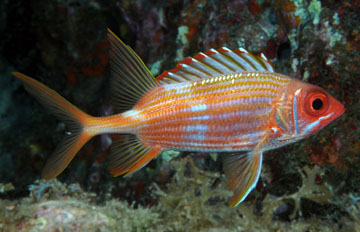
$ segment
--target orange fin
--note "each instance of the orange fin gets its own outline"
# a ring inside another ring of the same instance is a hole
[[[83,130],[87,125],[87,121],[91,117],[66,100],[53,90],[47,87],[41,83],[30,77],[20,73],[16,72],[11,73],[20,80],[21,80],[26,90],[38,100],[42,104],[58,117],[59,119],[64,121],[70,126],[69,131],[65,137],[57,147],[46,163],[42,173],[42,178],[49,179],[55,177],[61,173],[65,169],[76,154],[81,148],[94,134],[90,134]]]
[[[255,187],[259,179],[260,174],[262,165],[262,152],[250,152],[242,154],[225,154],[223,160],[224,171],[227,177],[227,188],[233,191],[233,197],[230,199],[229,206],[234,207],[241,203]]]
[[[123,112],[130,109],[138,102],[141,97],[151,89],[159,84],[155,80],[149,69],[146,66],[137,54],[128,46],[121,41],[112,31],[108,29],[108,39],[111,45],[110,54],[111,70],[112,74],[111,81],[111,92],[115,109],[117,113]]]
[[[111,152],[109,160],[109,170],[114,176],[118,176],[124,174],[129,174],[136,171],[140,169],[158,155],[160,154],[161,150],[156,148],[150,148],[141,143],[136,137],[135,135],[127,135],[123,136],[118,136],[111,148]]]

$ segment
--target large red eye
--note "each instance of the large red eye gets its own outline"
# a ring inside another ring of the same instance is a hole
[[[305,99],[305,108],[307,112],[308,113],[315,116],[321,114],[327,110],[329,104],[327,95],[321,92],[312,92],[307,95]]]

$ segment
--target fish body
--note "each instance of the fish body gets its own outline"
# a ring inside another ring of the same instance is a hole
[[[256,57],[243,49],[231,50],[224,48],[217,50],[212,49],[204,53],[200,53],[179,63],[175,69],[165,72],[155,79],[133,50],[119,40],[110,30],[109,39],[112,46],[111,55],[113,76],[111,85],[117,114],[103,117],[93,117],[83,112],[64,99],[54,91],[33,79],[20,73],[14,73],[24,84],[25,88],[60,118],[70,124],[71,132],[58,147],[45,166],[43,173],[44,178],[53,178],[63,171],[77,152],[91,137],[101,134],[125,134],[114,141],[111,151],[109,171],[116,176],[138,170],[163,151],[171,149],[182,151],[227,152],[223,159],[225,172],[228,180],[228,188],[235,192],[229,204],[234,206],[242,202],[256,185],[260,174],[263,152],[272,149],[295,142],[318,131],[343,114],[345,110],[343,105],[321,88],[275,72],[271,64],[264,56]]]

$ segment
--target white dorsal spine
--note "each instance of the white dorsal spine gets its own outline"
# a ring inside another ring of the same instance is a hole
[[[225,47],[223,47],[217,50],[211,49],[204,53],[199,53],[193,57],[188,58],[179,63],[174,69],[164,72],[155,79],[163,85],[174,83],[196,80],[225,75],[230,75],[235,73],[248,72],[275,72],[273,66],[263,53],[258,56],[256,56],[242,48],[233,51]]]

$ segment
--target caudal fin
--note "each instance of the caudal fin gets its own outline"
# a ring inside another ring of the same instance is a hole
[[[42,173],[42,178],[49,179],[55,177],[61,173],[65,169],[76,154],[87,141],[91,139],[95,134],[90,133],[83,129],[88,126],[89,122],[92,117],[88,115],[69,102],[53,90],[32,78],[23,74],[16,72],[11,73],[20,80],[21,80],[26,90],[38,100],[42,104],[58,117],[58,118],[66,123],[69,127],[69,132],[57,147],[51,156],[47,161]]]

